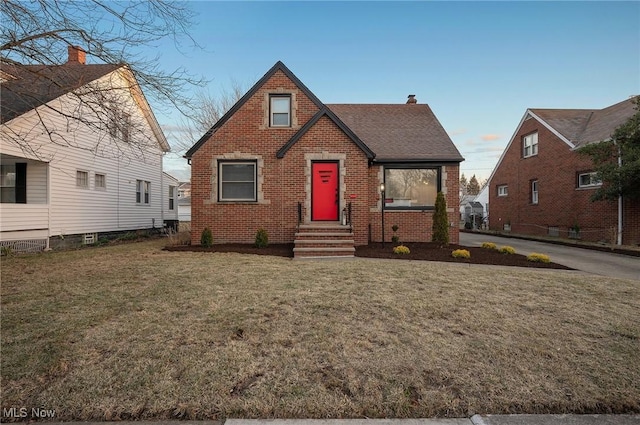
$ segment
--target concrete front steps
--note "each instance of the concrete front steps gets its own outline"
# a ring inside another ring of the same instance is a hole
[[[354,236],[350,226],[344,226],[336,222],[321,223],[316,223],[300,225],[299,230],[295,235],[294,246],[293,250],[295,259],[306,258],[327,258],[336,257],[345,258],[354,257],[355,253],[354,240]]]

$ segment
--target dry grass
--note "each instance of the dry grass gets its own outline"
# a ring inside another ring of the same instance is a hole
[[[56,409],[57,420],[260,417],[400,417],[467,416],[474,413],[640,412],[640,282],[601,278],[576,273],[438,263],[370,260],[303,262],[282,258],[230,254],[161,252],[162,240],[142,243],[2,259],[2,408],[21,406]]]

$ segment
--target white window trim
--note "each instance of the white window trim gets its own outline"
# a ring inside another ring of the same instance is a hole
[[[136,195],[136,205],[150,205],[151,197],[151,182],[137,179],[136,182],[136,189],[135,187]],[[145,192],[146,187],[149,189]],[[138,200],[138,192],[140,196]],[[147,195],[145,198],[145,194]]]
[[[523,158],[527,158],[538,155],[538,131],[523,136],[522,140]],[[527,154],[527,148],[530,148],[530,152],[531,153]]]
[[[532,180],[531,183],[531,203],[536,206],[539,202],[539,195],[538,180]]]
[[[94,190],[102,191],[106,191],[107,185],[107,177],[105,173],[94,173]],[[98,181],[97,177],[99,176],[103,176],[104,182],[104,186],[98,186]]]
[[[497,188],[497,196],[500,197],[504,197],[508,196],[508,185],[498,185]]]
[[[218,171],[219,175],[218,182],[219,185],[218,190],[218,202],[246,202],[253,203],[257,202],[258,198],[257,190],[258,178],[258,168],[257,161],[250,160],[244,161],[222,160],[218,160]],[[249,165],[253,166],[253,184],[254,188],[253,193],[254,194],[253,198],[223,198],[222,192],[223,180],[223,169],[225,164],[244,165]]]
[[[176,198],[176,186],[170,185],[169,186],[168,208],[171,212],[175,210],[176,202],[175,204]]]
[[[601,186],[602,182],[600,181],[596,183],[592,183],[587,185],[583,185],[581,181],[581,177],[586,175],[590,175],[591,176],[596,177],[597,173],[595,172],[588,172],[586,173],[579,173],[578,176],[578,188],[583,189],[596,188]]]
[[[82,189],[89,189],[90,185],[89,178],[89,171],[83,170],[76,170],[76,187]],[[86,177],[86,184],[83,185],[79,183],[79,173],[84,173]]]
[[[285,93],[287,94],[275,94],[273,93],[269,95],[269,126],[276,128],[292,128],[292,98],[291,94]],[[289,103],[289,109],[287,117],[287,124],[274,124],[273,119],[274,112],[273,111],[273,99],[281,99],[283,98],[288,99]]]

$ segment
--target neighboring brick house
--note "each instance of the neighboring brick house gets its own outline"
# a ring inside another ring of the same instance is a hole
[[[430,241],[433,211],[437,190],[446,195],[450,223],[458,223],[459,164],[463,159],[427,104],[417,104],[413,95],[405,105],[324,105],[282,62],[278,62],[185,154],[192,166],[192,244],[199,244],[202,230],[206,227],[212,228],[215,243],[253,243],[257,229],[266,228],[271,243],[295,243],[295,256],[353,255],[354,246],[381,240],[381,183],[386,184],[385,240],[390,242],[393,224],[399,225],[398,235],[401,241]],[[458,243],[458,225],[450,227],[450,242]]]
[[[590,201],[591,197],[600,184],[597,178],[590,158],[579,154],[576,150],[584,145],[610,139],[615,129],[628,120],[636,111],[632,98],[600,110],[572,109],[528,109],[507,146],[490,178],[490,229],[528,235],[544,235],[574,238],[590,241],[616,242],[618,230],[618,201]],[[623,199],[621,244],[640,244],[640,202]]]

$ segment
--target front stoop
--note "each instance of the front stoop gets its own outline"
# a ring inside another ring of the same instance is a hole
[[[350,226],[344,226],[338,223],[313,223],[309,224],[300,225],[299,230],[295,235],[294,258],[298,259],[303,258],[319,258],[336,257],[345,258],[354,257],[355,253],[354,240],[354,235]]]

